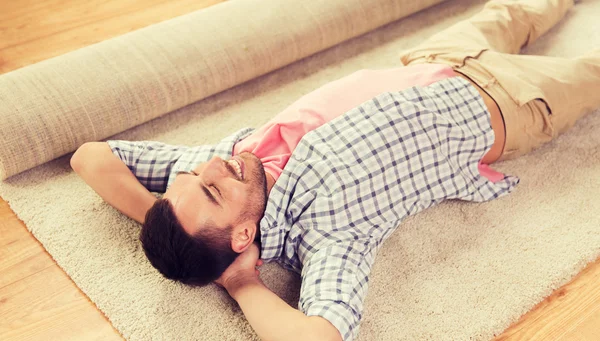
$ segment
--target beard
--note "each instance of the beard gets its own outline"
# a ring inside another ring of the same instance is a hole
[[[246,171],[250,171],[246,178],[246,182],[251,186],[251,190],[250,194],[251,198],[251,203],[248,208],[250,214],[254,216],[260,216],[259,220],[261,219],[266,208],[267,198],[267,184],[265,171],[261,161],[257,156],[250,152],[243,152],[238,155],[247,163]]]

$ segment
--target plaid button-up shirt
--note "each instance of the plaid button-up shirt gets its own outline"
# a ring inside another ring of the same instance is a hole
[[[377,252],[382,244],[406,217],[448,199],[455,199],[482,202],[508,194],[519,181],[515,176],[508,176],[494,184],[479,173],[478,163],[491,148],[494,138],[489,113],[477,90],[464,79],[456,77],[442,80],[425,87],[413,87],[400,92],[383,93],[305,135],[296,148],[270,193],[264,216],[260,223],[262,258],[266,261],[277,261],[285,267],[301,274],[302,278],[299,309],[309,316],[316,315],[326,318],[338,329],[345,340],[351,340],[357,336],[368,285],[369,274]],[[142,184],[152,191],[164,192],[179,171],[188,171],[215,155],[228,159],[235,143],[251,133],[252,129],[245,129],[230,136],[214,146],[172,146],[157,142],[108,141],[114,152],[126,163]]]

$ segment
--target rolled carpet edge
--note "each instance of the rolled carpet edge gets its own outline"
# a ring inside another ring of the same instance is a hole
[[[0,76],[0,176],[2,180],[71,152],[85,142],[101,140],[275,70],[318,52],[439,3],[444,0],[420,0],[416,1],[372,0],[367,4],[360,0],[324,0],[305,2],[295,2],[284,0],[239,0],[225,2],[166,21],[16,70]]]

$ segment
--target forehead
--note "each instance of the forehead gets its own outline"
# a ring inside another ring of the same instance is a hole
[[[208,223],[209,218],[210,208],[210,203],[203,191],[201,186],[193,181],[195,175],[185,172],[177,175],[175,180],[163,196],[164,199],[168,199],[173,206],[175,214],[186,231],[190,234],[195,227]]]
[[[174,204],[173,199],[177,197],[186,184],[189,185],[194,175],[191,171],[180,171],[177,172],[173,181],[167,189],[163,195],[163,198],[168,199]]]

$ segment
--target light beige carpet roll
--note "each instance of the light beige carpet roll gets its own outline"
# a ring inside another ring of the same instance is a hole
[[[495,169],[521,177],[521,183],[509,196],[486,203],[447,202],[408,218],[384,245],[375,262],[359,340],[489,340],[578,272],[600,254],[600,117],[598,111],[581,120],[571,131],[535,152],[518,160],[496,164]],[[0,184],[0,193],[57,261],[128,340],[256,340],[255,336],[239,309],[226,293],[217,287],[191,288],[165,280],[148,264],[137,240],[139,225],[123,216],[104,202],[71,171],[66,156],[15,176]],[[398,51],[414,46],[430,35],[478,11],[484,2],[480,0],[446,2],[232,89],[113,137],[117,139],[158,140],[175,144],[202,144],[215,142],[228,133],[245,126],[259,126],[298,98],[319,86],[360,69],[398,67]],[[582,0],[559,25],[525,52],[567,57],[580,55],[600,46],[600,1]],[[264,266],[261,276],[268,286],[292,305],[297,306],[299,278],[274,264]]]
[[[322,0],[300,1],[278,0],[238,0],[226,2],[118,37],[0,76],[0,180],[73,151],[84,142],[103,139],[271,71],[444,0]]]

